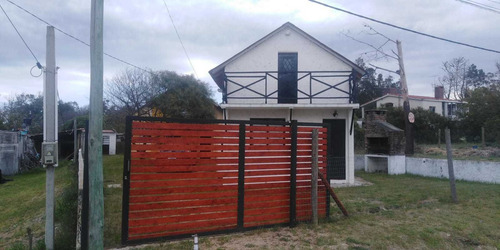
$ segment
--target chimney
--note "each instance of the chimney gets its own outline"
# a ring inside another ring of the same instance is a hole
[[[438,99],[444,99],[444,87],[442,86],[436,86],[435,89],[435,98]]]

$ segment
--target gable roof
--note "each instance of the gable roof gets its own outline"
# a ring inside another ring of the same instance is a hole
[[[363,69],[354,63],[332,49],[319,41],[296,26],[289,22],[287,22],[275,30],[270,33],[249,46],[235,55],[209,71],[209,73],[218,86],[222,88],[224,79],[224,70],[226,66],[243,55],[266,41],[280,32],[288,28],[296,32],[312,42],[318,46],[339,59],[351,67],[357,72],[362,75],[366,72]]]

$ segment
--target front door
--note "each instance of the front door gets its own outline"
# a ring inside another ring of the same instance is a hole
[[[279,53],[278,56],[278,103],[297,103],[297,82],[298,60],[298,53]]]
[[[327,164],[328,170],[328,179],[339,180],[346,180],[346,163],[345,152],[346,144],[345,135],[346,137],[345,130],[346,126],[345,123],[345,119],[326,119],[322,121],[330,125],[327,154],[328,160]]]

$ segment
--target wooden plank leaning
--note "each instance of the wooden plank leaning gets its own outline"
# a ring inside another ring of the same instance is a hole
[[[324,176],[321,172],[318,172],[319,177],[324,185],[327,187],[327,190],[336,203],[339,208],[346,217],[350,216],[342,203],[335,193],[333,189],[328,182]]]

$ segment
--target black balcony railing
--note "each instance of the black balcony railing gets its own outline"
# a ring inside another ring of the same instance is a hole
[[[357,84],[355,80],[354,75],[351,71],[297,71],[297,100],[308,100],[312,104],[314,100],[327,99],[346,99],[351,103],[357,102]],[[223,102],[227,104],[229,99],[243,99],[262,100],[266,104],[271,100],[278,101],[278,71],[251,71],[247,72],[225,72],[223,95]],[[246,91],[245,95],[241,94]]]

